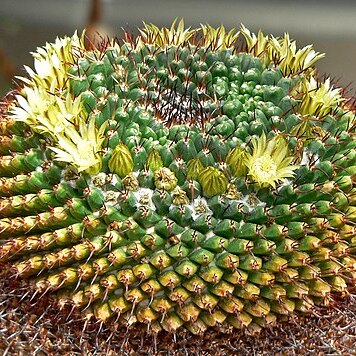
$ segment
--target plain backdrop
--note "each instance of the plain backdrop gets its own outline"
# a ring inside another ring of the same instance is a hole
[[[261,28],[266,34],[270,33],[277,36],[289,31],[291,37],[295,39],[299,47],[312,43],[317,51],[327,53],[326,58],[321,60],[318,65],[320,73],[329,75],[337,80],[340,87],[350,85],[352,95],[356,90],[356,1],[341,0],[337,1],[307,0],[290,1],[274,0],[270,1],[256,0],[243,1],[239,0],[181,0],[177,1],[163,0],[101,0],[102,8],[101,25],[111,34],[120,36],[123,28],[134,32],[144,22],[152,22],[162,26],[169,26],[174,18],[184,18],[186,26],[198,26],[201,22],[216,25],[224,24],[226,28],[239,27],[241,23],[256,33]],[[32,59],[29,52],[49,41],[53,41],[56,36],[71,35],[77,28],[80,32],[87,23],[91,0],[0,0],[0,49],[15,66],[16,73],[23,74],[23,64],[32,65]],[[0,90],[3,94],[10,84],[0,77]]]

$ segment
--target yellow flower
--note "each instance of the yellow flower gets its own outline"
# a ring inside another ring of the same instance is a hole
[[[299,112],[304,115],[315,116],[322,118],[329,114],[337,107],[340,102],[344,101],[340,92],[340,88],[333,88],[330,82],[330,78],[328,78],[323,84],[314,79],[314,77],[310,77],[309,79],[304,79],[298,87],[294,91],[297,97],[299,93],[303,95],[300,107]]]
[[[274,188],[276,187],[276,183],[288,178],[293,177],[294,171],[299,166],[291,165],[291,163],[294,157],[289,156],[289,151],[287,142],[280,136],[275,136],[267,141],[265,134],[264,133],[258,138],[254,138],[252,141],[253,149],[252,153],[246,153],[245,163],[248,169],[248,174],[253,181],[262,187],[272,186]]]
[[[189,40],[194,34],[197,30],[190,30],[190,28],[184,29],[184,22],[182,19],[178,24],[176,29],[176,20],[174,20],[170,28],[162,27],[164,28],[159,28],[153,24],[148,24],[144,23],[144,30],[139,30],[141,35],[138,39],[137,47],[142,47],[145,43],[149,44],[153,44],[158,47],[171,46],[179,46],[183,44]]]
[[[102,125],[99,130],[96,127],[95,120],[92,116],[87,122],[83,120],[79,123],[79,127],[77,129],[74,125],[70,125],[61,132],[56,135],[57,141],[56,147],[50,147],[56,154],[55,160],[59,161],[66,162],[72,165],[80,172],[84,171],[91,174],[95,174],[99,172],[102,164],[100,152],[104,138],[103,134],[105,129],[105,125]]]
[[[18,121],[22,121],[29,125],[37,132],[43,134],[45,133],[55,140],[58,133],[63,131],[68,125],[77,124],[82,120],[86,120],[87,115],[83,107],[80,96],[74,99],[73,99],[69,92],[66,95],[58,96],[53,95],[45,89],[41,87],[23,87],[21,94],[16,96],[17,102],[17,106],[14,106],[11,110],[12,117],[13,117]]]
[[[270,36],[265,36],[260,30],[257,36],[251,32],[242,25],[241,28],[241,32],[246,40],[247,52],[259,57],[267,64],[271,62],[277,63],[285,75],[297,74],[304,71],[307,74],[313,72],[312,65],[318,60],[324,57],[325,55],[314,51],[311,45],[305,47],[297,50],[296,42],[291,40],[288,33],[285,33],[282,38]]]
[[[89,118],[83,106],[81,96],[73,98],[69,91],[68,68],[74,63],[76,58],[84,51],[83,39],[75,35],[71,37],[59,38],[52,44],[47,44],[33,53],[34,59],[34,70],[26,67],[29,78],[19,77],[26,84],[16,97],[17,104],[11,108],[11,116],[17,120],[25,122],[36,132],[47,135],[52,141],[52,150],[56,153],[55,160],[69,163],[80,172],[84,171],[93,174],[97,173],[101,170],[102,159],[100,153],[104,139],[105,124],[98,130],[94,118]]]
[[[245,39],[247,48],[247,51],[257,57],[260,56],[265,53],[267,46],[268,48],[269,42],[269,37],[264,35],[263,33],[260,29],[257,36],[253,33],[252,33],[243,25],[241,25],[241,32]]]
[[[232,48],[236,42],[240,32],[236,32],[234,28],[228,32],[225,29],[223,25],[221,25],[217,28],[213,28],[212,26],[208,25],[201,25],[203,35],[201,41],[202,41],[202,45],[207,47],[211,46],[213,49],[217,49],[222,50],[228,48]]]
[[[83,40],[84,32],[82,38],[78,37],[77,32],[71,37],[57,38],[55,43],[48,43],[43,47],[37,48],[37,51],[32,53],[34,60],[34,70],[26,66],[24,66],[30,78],[18,77],[29,86],[40,87],[54,93],[59,90],[63,90],[68,89],[68,84],[69,84],[67,72],[70,65],[74,63],[74,57],[77,57],[84,49]]]
[[[285,75],[296,74],[302,72],[307,71],[312,68],[313,64],[318,60],[324,57],[326,55],[314,51],[312,46],[310,45],[300,49],[297,49],[296,42],[291,40],[288,33],[285,33],[283,38],[276,38],[272,36],[269,42],[269,48],[268,50],[270,59],[272,60],[275,58],[282,71]]]

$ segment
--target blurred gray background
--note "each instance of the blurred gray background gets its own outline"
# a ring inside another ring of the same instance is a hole
[[[56,36],[71,35],[76,29],[81,30],[90,23],[90,15],[92,4],[96,1],[100,8],[92,22],[97,27],[113,35],[122,35],[122,28],[135,32],[137,27],[142,25],[142,21],[155,23],[161,26],[169,26],[174,18],[184,18],[186,26],[198,26],[201,22],[216,25],[224,24],[226,28],[239,27],[241,22],[252,31],[257,32],[260,28],[267,34],[281,35],[285,32],[289,32],[292,38],[296,40],[299,47],[312,43],[317,51],[327,53],[326,58],[321,60],[318,65],[320,73],[329,75],[336,80],[339,86],[350,86],[350,95],[356,92],[356,1],[342,0],[327,2],[320,0],[304,0],[292,1],[274,0],[270,1],[256,0],[245,1],[237,0],[182,0],[178,1],[160,0],[5,0],[0,0],[0,94],[4,94],[10,87],[10,75],[23,73],[23,64],[32,65],[32,57],[28,54],[47,41],[53,41]]]

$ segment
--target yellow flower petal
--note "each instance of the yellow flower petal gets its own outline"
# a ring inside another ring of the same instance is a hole
[[[262,187],[272,186],[274,189],[277,183],[283,180],[283,179],[293,177],[294,171],[299,166],[291,165],[290,164],[293,158],[288,156],[288,145],[283,137],[275,136],[267,141],[264,132],[258,139],[254,138],[252,142],[253,149],[251,153],[246,153],[245,163],[248,169],[248,174],[253,182]]]

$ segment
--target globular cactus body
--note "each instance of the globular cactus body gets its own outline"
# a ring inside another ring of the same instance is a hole
[[[317,80],[313,63],[322,56],[308,47],[298,50],[288,36],[277,38],[252,34],[243,26],[240,32],[246,43],[244,50],[237,49],[238,33],[204,25],[198,30],[184,29],[182,23],[169,29],[147,24],[135,40],[128,35],[122,43],[111,41],[99,48],[86,51],[79,37],[60,39],[35,52],[35,70],[27,69],[29,75],[15,97],[4,104],[0,125],[0,215],[0,260],[11,265],[16,274],[27,279],[37,293],[55,293],[59,306],[70,305],[103,322],[109,321],[146,323],[156,329],[175,330],[183,326],[196,333],[217,325],[255,330],[277,322],[278,316],[312,312],[317,305],[328,305],[333,293],[345,294],[356,279],[355,112],[340,90],[332,87],[329,80]]]

